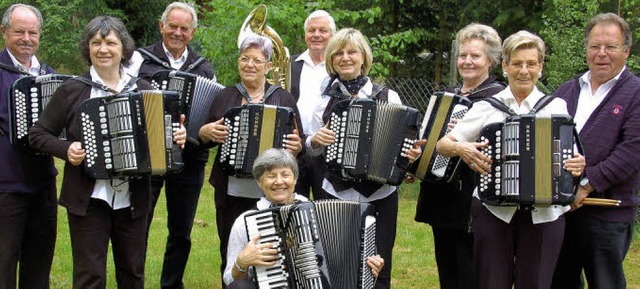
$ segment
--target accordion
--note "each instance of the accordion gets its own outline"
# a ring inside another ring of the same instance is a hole
[[[399,185],[403,180],[409,165],[409,161],[406,154],[412,147],[417,137],[419,116],[418,110],[403,105],[360,98],[349,100],[344,100],[337,103],[331,108],[331,112],[329,128],[336,133],[336,141],[326,148],[326,162],[328,172],[346,179],[361,180],[368,180],[383,184]]]
[[[345,289],[360,288],[364,289],[373,288],[375,280],[366,262],[367,257],[375,255],[375,219],[372,205],[363,203],[335,200],[321,200],[323,201],[301,203],[264,210],[244,215],[248,237],[261,233],[259,243],[276,243],[281,254],[273,267],[255,267],[255,280],[259,288],[312,288],[317,289],[324,288]]]
[[[186,72],[178,71],[161,70],[157,72],[152,76],[151,82],[153,89],[177,91],[180,95],[180,101],[179,112],[186,115],[184,124],[187,130],[187,140],[197,145],[199,142],[198,134],[200,129],[206,122],[210,108],[216,95],[225,87],[214,80]]]
[[[180,128],[178,108],[179,101],[177,92],[153,90],[134,91],[104,97],[90,98],[81,103],[78,109],[78,114],[80,126],[80,139],[86,154],[83,164],[86,173],[91,177],[97,179],[107,179],[115,177],[120,177],[148,175],[160,175],[181,170],[183,166],[181,149],[173,140],[173,133]]]
[[[27,151],[31,151],[28,136],[28,129],[36,123],[40,114],[48,104],[55,91],[66,80],[74,77],[69,75],[55,74],[49,74],[40,76],[24,76],[16,80],[12,85],[10,89],[9,104],[9,134],[11,143],[16,147]]]
[[[574,135],[575,125],[570,116],[559,114],[543,116],[534,114],[510,115],[504,122],[490,124],[481,129],[479,142],[485,142],[489,144],[480,151],[492,160],[491,171],[485,175],[477,175],[479,197],[485,203],[492,205],[502,205],[511,206],[516,205],[533,206],[568,205],[573,201],[577,189],[576,180],[571,174],[563,168],[563,161],[573,156],[575,139]]]
[[[224,125],[228,127],[229,133],[225,142],[221,144],[218,154],[222,170],[229,175],[234,175],[238,177],[251,177],[253,162],[260,153],[270,148],[282,148],[286,139],[287,134],[291,134],[297,126],[295,119],[295,114],[293,108],[261,104],[254,104],[250,103],[239,107],[230,108],[224,115]]]
[[[441,182],[449,182],[456,174],[460,161],[459,157],[450,158],[441,155],[436,152],[436,143],[451,130],[448,125],[451,119],[461,119],[471,107],[472,103],[468,98],[458,95],[446,92],[438,92],[431,96],[421,127],[420,134],[426,141],[422,155],[414,164],[412,170],[415,176],[421,180],[425,180]]]

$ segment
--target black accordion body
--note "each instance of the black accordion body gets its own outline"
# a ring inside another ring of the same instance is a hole
[[[509,116],[504,122],[490,124],[481,129],[479,142],[488,142],[487,146],[480,151],[492,159],[491,170],[487,175],[478,175],[478,193],[481,200],[485,203],[492,205],[548,206],[553,205],[568,205],[573,201],[577,188],[576,181],[569,171],[563,169],[563,161],[573,156],[575,139],[574,134],[575,125],[569,115],[557,114],[544,116],[531,114]]]
[[[420,133],[421,137],[427,141],[421,156],[414,164],[412,170],[415,176],[420,179],[439,182],[449,182],[456,175],[460,161],[459,157],[450,158],[441,155],[436,152],[436,143],[449,132],[448,124],[451,119],[461,119],[472,106],[472,102],[466,97],[446,92],[438,92],[431,96],[422,124]]]
[[[173,132],[180,128],[178,106],[179,102],[178,93],[172,91],[146,90],[87,99],[78,108],[78,114],[81,128],[80,135],[81,142],[86,154],[83,164],[88,175],[96,179],[106,179],[123,176],[158,175],[181,170],[183,166],[181,151],[180,147],[173,140]]]
[[[198,137],[199,130],[206,122],[210,108],[216,95],[225,87],[214,80],[186,72],[178,71],[161,70],[157,72],[152,76],[151,83],[154,89],[177,91],[180,95],[180,105],[179,109],[180,113],[185,114],[185,120],[184,124],[187,130],[187,140],[195,144],[199,144]]]
[[[224,125],[228,127],[229,134],[225,142],[221,144],[218,154],[223,171],[229,175],[235,175],[239,177],[251,177],[253,162],[260,153],[270,148],[283,148],[287,134],[291,134],[296,127],[294,109],[287,107],[250,103],[239,107],[230,108],[224,115]]]
[[[48,104],[55,91],[66,80],[74,76],[58,74],[48,74],[40,76],[24,76],[16,80],[13,84],[10,90],[9,103],[9,129],[10,140],[13,145],[21,149],[30,151],[28,135],[28,129],[36,123],[40,114]]]
[[[332,107],[329,128],[336,133],[336,141],[326,148],[326,160],[328,172],[346,179],[361,180],[368,180],[383,184],[400,185],[410,164],[406,154],[412,147],[415,142],[418,132],[419,112],[415,109],[402,105],[362,98],[339,101]]]
[[[372,206],[364,203],[334,200],[321,200],[313,203],[309,202],[267,209],[245,215],[246,228],[249,238],[261,232],[260,243],[276,243],[281,254],[274,267],[255,267],[255,281],[261,289],[267,288],[344,289],[364,289],[373,288],[375,280],[366,262],[367,257],[375,255],[375,219]]]

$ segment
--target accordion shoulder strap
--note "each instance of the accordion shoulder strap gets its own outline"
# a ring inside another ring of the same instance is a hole
[[[174,70],[168,62],[162,60],[149,51],[143,48],[138,48],[140,49],[137,49],[145,58],[151,60],[156,63],[168,69],[173,70]]]
[[[505,105],[504,103],[493,97],[486,97],[481,100],[481,101],[485,101],[497,109],[510,115],[516,115],[516,112],[512,109]]]
[[[0,62],[0,68],[5,69],[5,70],[19,74],[30,76],[30,74],[26,71],[15,66],[10,65]]]
[[[73,78],[85,84],[90,86],[110,93],[116,94],[120,93],[119,92],[106,86],[93,81],[81,76],[76,76],[78,77]],[[132,77],[131,79],[123,89],[122,93],[123,92],[127,91],[138,79],[137,77]]]
[[[547,105],[556,97],[553,95],[545,95],[538,101],[530,111],[529,113],[532,114],[534,114]]]
[[[205,61],[205,58],[201,56],[198,57],[200,58],[198,58],[183,71],[185,72],[189,72],[194,69],[198,67],[200,65]]]
[[[372,90],[372,92],[370,98],[374,100],[378,100],[387,101],[388,99],[388,89],[386,93],[383,92],[387,89],[387,87],[383,85],[378,85],[374,84]]]

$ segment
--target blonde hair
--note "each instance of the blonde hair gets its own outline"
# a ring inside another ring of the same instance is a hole
[[[536,48],[538,51],[538,59],[539,63],[543,63],[544,61],[546,47],[542,39],[538,36],[530,32],[522,30],[511,35],[504,40],[503,47],[503,51],[502,56],[505,63],[509,63],[510,57],[515,51],[519,49],[532,48]]]
[[[336,33],[329,41],[327,45],[325,54],[326,68],[329,75],[334,75],[338,73],[333,66],[332,56],[337,53],[337,51],[343,48],[346,44],[350,44],[358,49],[363,54],[363,62],[361,74],[365,76],[368,75],[372,65],[373,58],[371,49],[366,39],[359,30],[352,28],[343,28]]]

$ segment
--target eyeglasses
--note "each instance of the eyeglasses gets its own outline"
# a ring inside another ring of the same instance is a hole
[[[265,59],[253,58],[254,59],[244,56],[238,59],[240,63],[247,65],[248,64],[252,61],[254,65],[258,65],[258,66],[263,64],[267,61],[263,60]]]
[[[597,45],[599,44],[590,44],[588,47],[589,52],[598,52],[602,50],[604,47],[605,52],[610,53],[618,52],[620,50],[621,46],[617,44]]]
[[[516,69],[520,69],[524,66],[525,68],[530,70],[533,69],[537,68],[540,64],[537,62],[513,62],[508,65]]]

